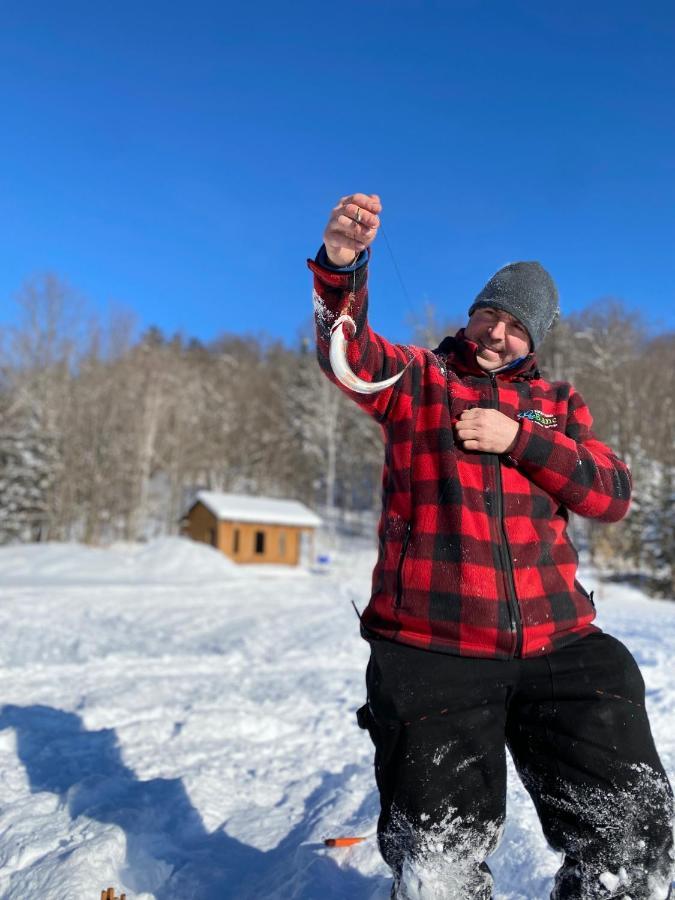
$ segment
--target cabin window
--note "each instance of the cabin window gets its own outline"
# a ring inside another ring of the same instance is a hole
[[[255,554],[264,554],[265,550],[265,533],[261,531],[255,531]]]
[[[278,543],[279,554],[281,558],[285,558],[286,554],[286,549],[287,545],[286,538],[286,532],[281,532],[279,536],[279,545]]]
[[[233,554],[236,555],[239,553],[240,545],[240,529],[235,528],[233,532]]]
[[[209,528],[209,541],[212,547],[217,547],[217,530],[214,528]]]

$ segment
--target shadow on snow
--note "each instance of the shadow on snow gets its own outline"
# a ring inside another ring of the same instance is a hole
[[[126,870],[122,874],[130,891],[160,893],[163,900],[310,900],[340,900],[345,897],[364,900],[385,889],[386,879],[378,876],[367,878],[354,869],[340,868],[317,841],[308,842],[325,805],[355,768],[348,766],[339,774],[324,773],[321,783],[306,800],[304,817],[274,849],[261,851],[227,835],[223,829],[208,833],[197,810],[193,807],[180,779],[155,778],[141,782],[122,760],[114,728],[88,732],[77,714],[39,705],[24,707],[6,705],[0,709],[0,729],[13,728],[17,737],[17,751],[29,779],[32,792],[50,792],[59,796],[73,819],[81,815],[123,829],[127,846]],[[370,811],[368,799],[355,818]]]

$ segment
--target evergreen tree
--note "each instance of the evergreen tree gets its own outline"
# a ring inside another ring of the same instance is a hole
[[[0,434],[0,543],[4,544],[16,541],[38,541],[46,537],[51,511],[51,493],[57,477],[59,459],[56,442],[52,436],[42,429],[34,416],[25,416],[11,428],[7,427]]]

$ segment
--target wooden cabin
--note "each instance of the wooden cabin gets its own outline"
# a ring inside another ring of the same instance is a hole
[[[196,496],[183,521],[182,533],[196,540],[210,544],[238,563],[267,563],[297,565],[305,558],[309,563],[314,555],[314,533],[323,521],[308,508],[297,501],[205,491],[200,491]]]

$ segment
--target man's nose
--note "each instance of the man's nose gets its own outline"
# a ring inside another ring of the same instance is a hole
[[[506,325],[503,321],[499,321],[490,326],[490,333],[493,340],[503,340],[505,337],[506,329]]]

